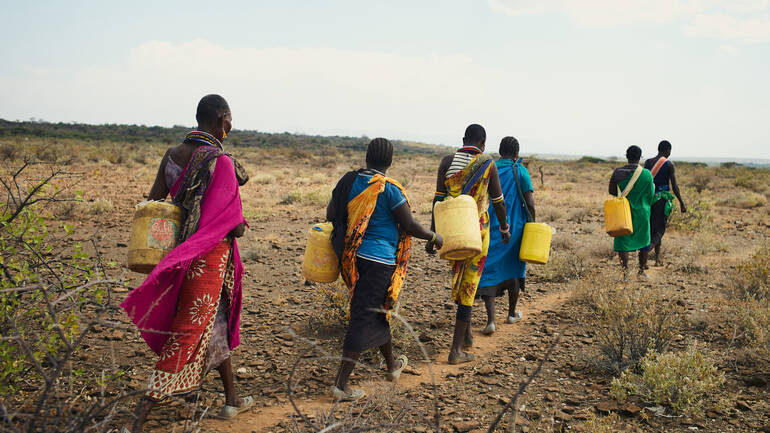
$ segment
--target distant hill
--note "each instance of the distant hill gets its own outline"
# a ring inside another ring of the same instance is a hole
[[[72,123],[56,123],[29,121],[11,121],[0,119],[0,139],[20,136],[59,139],[68,139],[138,143],[163,143],[168,144],[177,143],[192,127],[176,125],[172,127],[109,124],[95,125]],[[255,146],[273,148],[283,147],[307,149],[308,146],[331,147],[364,151],[371,138],[365,137],[329,136],[318,136],[287,133],[268,133],[251,130],[234,130],[227,136],[227,145],[242,147]],[[435,154],[448,152],[448,147],[409,141],[391,140],[397,153]]]

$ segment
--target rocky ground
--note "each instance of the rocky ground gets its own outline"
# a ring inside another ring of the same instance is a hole
[[[300,270],[307,228],[321,220],[324,200],[287,202],[285,195],[294,189],[326,191],[347,166],[338,166],[313,172],[313,159],[296,164],[281,159],[267,173],[252,166],[251,171],[275,177],[248,184],[242,192],[251,229],[239,243],[245,264],[242,345],[232,354],[239,392],[256,397],[256,407],[230,423],[205,417],[198,426],[204,431],[281,432],[311,431],[294,410],[288,398],[289,374],[297,366],[291,388],[302,412],[317,424],[333,418],[360,425],[399,424],[382,431],[433,431],[436,409],[442,431],[485,431],[552,347],[553,352],[516,404],[515,418],[506,415],[497,430],[502,431],[512,420],[518,431],[770,431],[770,406],[767,362],[750,364],[737,360],[725,303],[729,272],[734,264],[749,257],[770,233],[766,206],[758,209],[715,209],[715,230],[702,234],[673,231],[667,235],[665,266],[650,268],[650,280],[622,282],[619,274],[612,277],[622,291],[651,286],[664,292],[670,301],[682,307],[686,319],[679,328],[671,349],[679,351],[695,340],[709,346],[726,378],[719,400],[695,416],[674,416],[638,399],[618,403],[608,392],[613,377],[595,367],[598,329],[587,319],[591,311],[574,297],[580,286],[599,273],[611,275],[617,264],[602,228],[601,210],[605,184],[577,178],[555,164],[546,165],[545,185],[534,181],[539,215],[556,228],[550,265],[530,268],[526,291],[519,302],[525,319],[514,325],[503,324],[508,301],[498,297],[498,332],[489,337],[479,334],[485,320],[482,303],[474,310],[475,362],[455,367],[446,362],[455,311],[449,297],[449,264],[424,252],[422,242],[415,243],[399,314],[416,330],[417,341],[401,327],[394,331],[397,353],[407,353],[411,364],[396,386],[384,383],[379,354],[367,353],[362,361],[369,369],[357,368],[351,380],[370,393],[364,403],[334,405],[327,395],[338,361],[318,358],[339,353],[344,327],[324,324],[325,310],[319,307],[319,284],[306,284]],[[79,186],[87,201],[70,217],[81,240],[96,239],[105,257],[124,264],[133,207],[148,190],[155,168],[94,165],[88,167]],[[128,389],[142,389],[156,357],[128,325],[124,330],[105,330],[95,334],[77,360],[85,365],[105,360],[124,372]],[[216,373],[210,373],[200,394],[155,410],[145,428],[150,431],[185,431],[204,409],[215,412],[224,400]],[[417,218],[426,224],[430,220],[423,202],[431,200],[434,159],[423,158],[408,163],[424,169],[406,179]],[[114,274],[127,278],[129,288],[140,284],[142,276],[119,267]],[[112,209],[97,213],[87,204],[99,198],[109,199]],[[122,289],[114,301],[120,303],[129,289]],[[602,178],[608,169],[600,166],[595,179]],[[126,318],[118,314],[113,319],[128,324]],[[425,360],[420,348],[426,349],[430,363]]]

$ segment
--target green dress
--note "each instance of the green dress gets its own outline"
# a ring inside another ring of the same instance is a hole
[[[633,233],[628,235],[614,238],[614,251],[635,251],[649,246],[651,241],[650,222],[651,204],[652,206],[654,195],[654,183],[650,170],[644,169],[643,170],[633,187],[626,197],[629,201],[631,212],[633,229]],[[632,176],[632,174],[618,183],[621,192],[629,182]]]

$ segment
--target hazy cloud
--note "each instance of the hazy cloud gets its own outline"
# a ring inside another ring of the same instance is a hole
[[[571,20],[581,25],[605,27],[644,23],[674,23],[680,26],[685,34],[692,37],[702,37],[753,43],[770,42],[770,0],[541,0],[488,0],[492,10],[514,16],[541,13],[559,13],[567,15]]]

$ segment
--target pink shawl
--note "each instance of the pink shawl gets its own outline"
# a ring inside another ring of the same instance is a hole
[[[184,274],[194,260],[205,255],[224,239],[231,230],[245,221],[243,216],[238,184],[232,160],[226,155],[219,155],[211,181],[201,201],[201,214],[197,231],[185,241],[176,247],[167,255],[161,261],[148,276],[142,285],[130,292],[121,306],[139,329],[148,346],[159,355],[170,333]],[[243,265],[240,258],[237,243],[233,239],[234,279],[233,295],[229,317],[229,346],[231,350],[240,345],[240,316],[242,300],[242,285]],[[177,182],[172,188],[172,197],[181,182]]]

